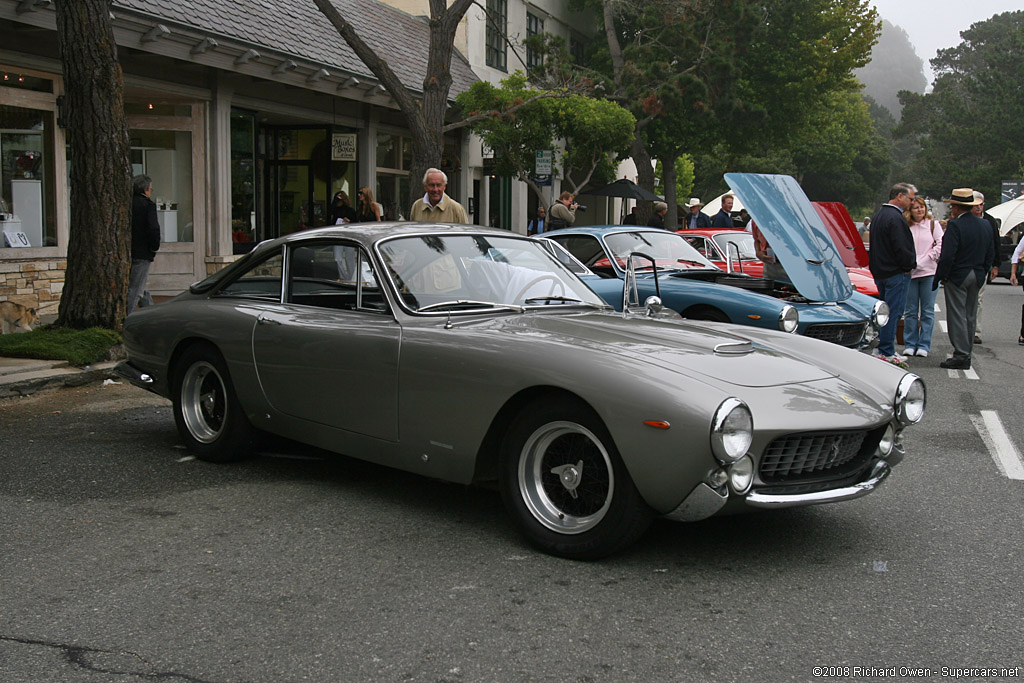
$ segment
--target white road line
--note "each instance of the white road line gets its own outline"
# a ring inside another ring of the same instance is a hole
[[[959,377],[959,371],[954,369],[948,369],[947,372],[950,379],[958,379]]]
[[[943,332],[948,333],[947,321],[943,320],[939,320],[938,322]]]
[[[1001,474],[1010,479],[1024,481],[1024,462],[1013,443],[1006,432],[996,411],[982,411],[980,416],[971,415],[971,419],[976,429],[989,450],[992,457]]]
[[[935,303],[934,306],[934,311],[937,312],[942,312],[938,303]]]
[[[974,380],[978,380],[980,379],[976,371],[972,368],[968,369],[964,369],[964,373],[967,379]]]

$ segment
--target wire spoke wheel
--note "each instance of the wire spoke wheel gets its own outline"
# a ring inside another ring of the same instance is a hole
[[[603,519],[610,506],[615,484],[613,467],[607,450],[596,436],[581,425],[570,422],[561,421],[547,424],[535,431],[524,445],[519,466],[519,486],[528,509],[540,523],[549,529],[563,533],[581,533],[593,528]]]

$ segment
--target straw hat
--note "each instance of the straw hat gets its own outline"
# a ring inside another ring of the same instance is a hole
[[[950,198],[941,200],[945,203],[955,204],[965,206],[975,206],[984,202],[976,198],[973,189],[969,188],[958,188],[953,190]]]

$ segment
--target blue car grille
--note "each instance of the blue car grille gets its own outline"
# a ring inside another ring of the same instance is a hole
[[[884,431],[884,427],[871,431],[837,432],[814,432],[789,435],[775,439],[769,444],[761,458],[759,466],[759,478],[766,483],[797,483],[803,481],[842,478],[862,468],[872,456]]]
[[[822,324],[809,325],[804,335],[845,346],[853,346],[857,344],[863,339],[867,322],[858,323]]]

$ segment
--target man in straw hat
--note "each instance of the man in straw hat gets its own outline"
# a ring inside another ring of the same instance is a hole
[[[887,304],[890,312],[889,321],[879,332],[879,341],[875,355],[884,360],[895,363],[902,363],[907,359],[896,353],[895,346],[898,323],[904,310],[912,271],[916,266],[916,253],[913,238],[904,215],[916,196],[916,187],[907,183],[897,183],[890,190],[888,202],[880,207],[871,221],[869,240],[869,268],[878,289],[879,295]]]
[[[974,340],[979,289],[984,284],[994,257],[994,248],[990,225],[983,219],[972,214],[971,208],[980,203],[971,188],[958,188],[953,190],[950,198],[942,200],[950,205],[951,218],[948,222],[932,287],[936,289],[940,281],[943,282],[949,338],[954,349],[953,355],[939,365],[948,369],[970,369]]]

